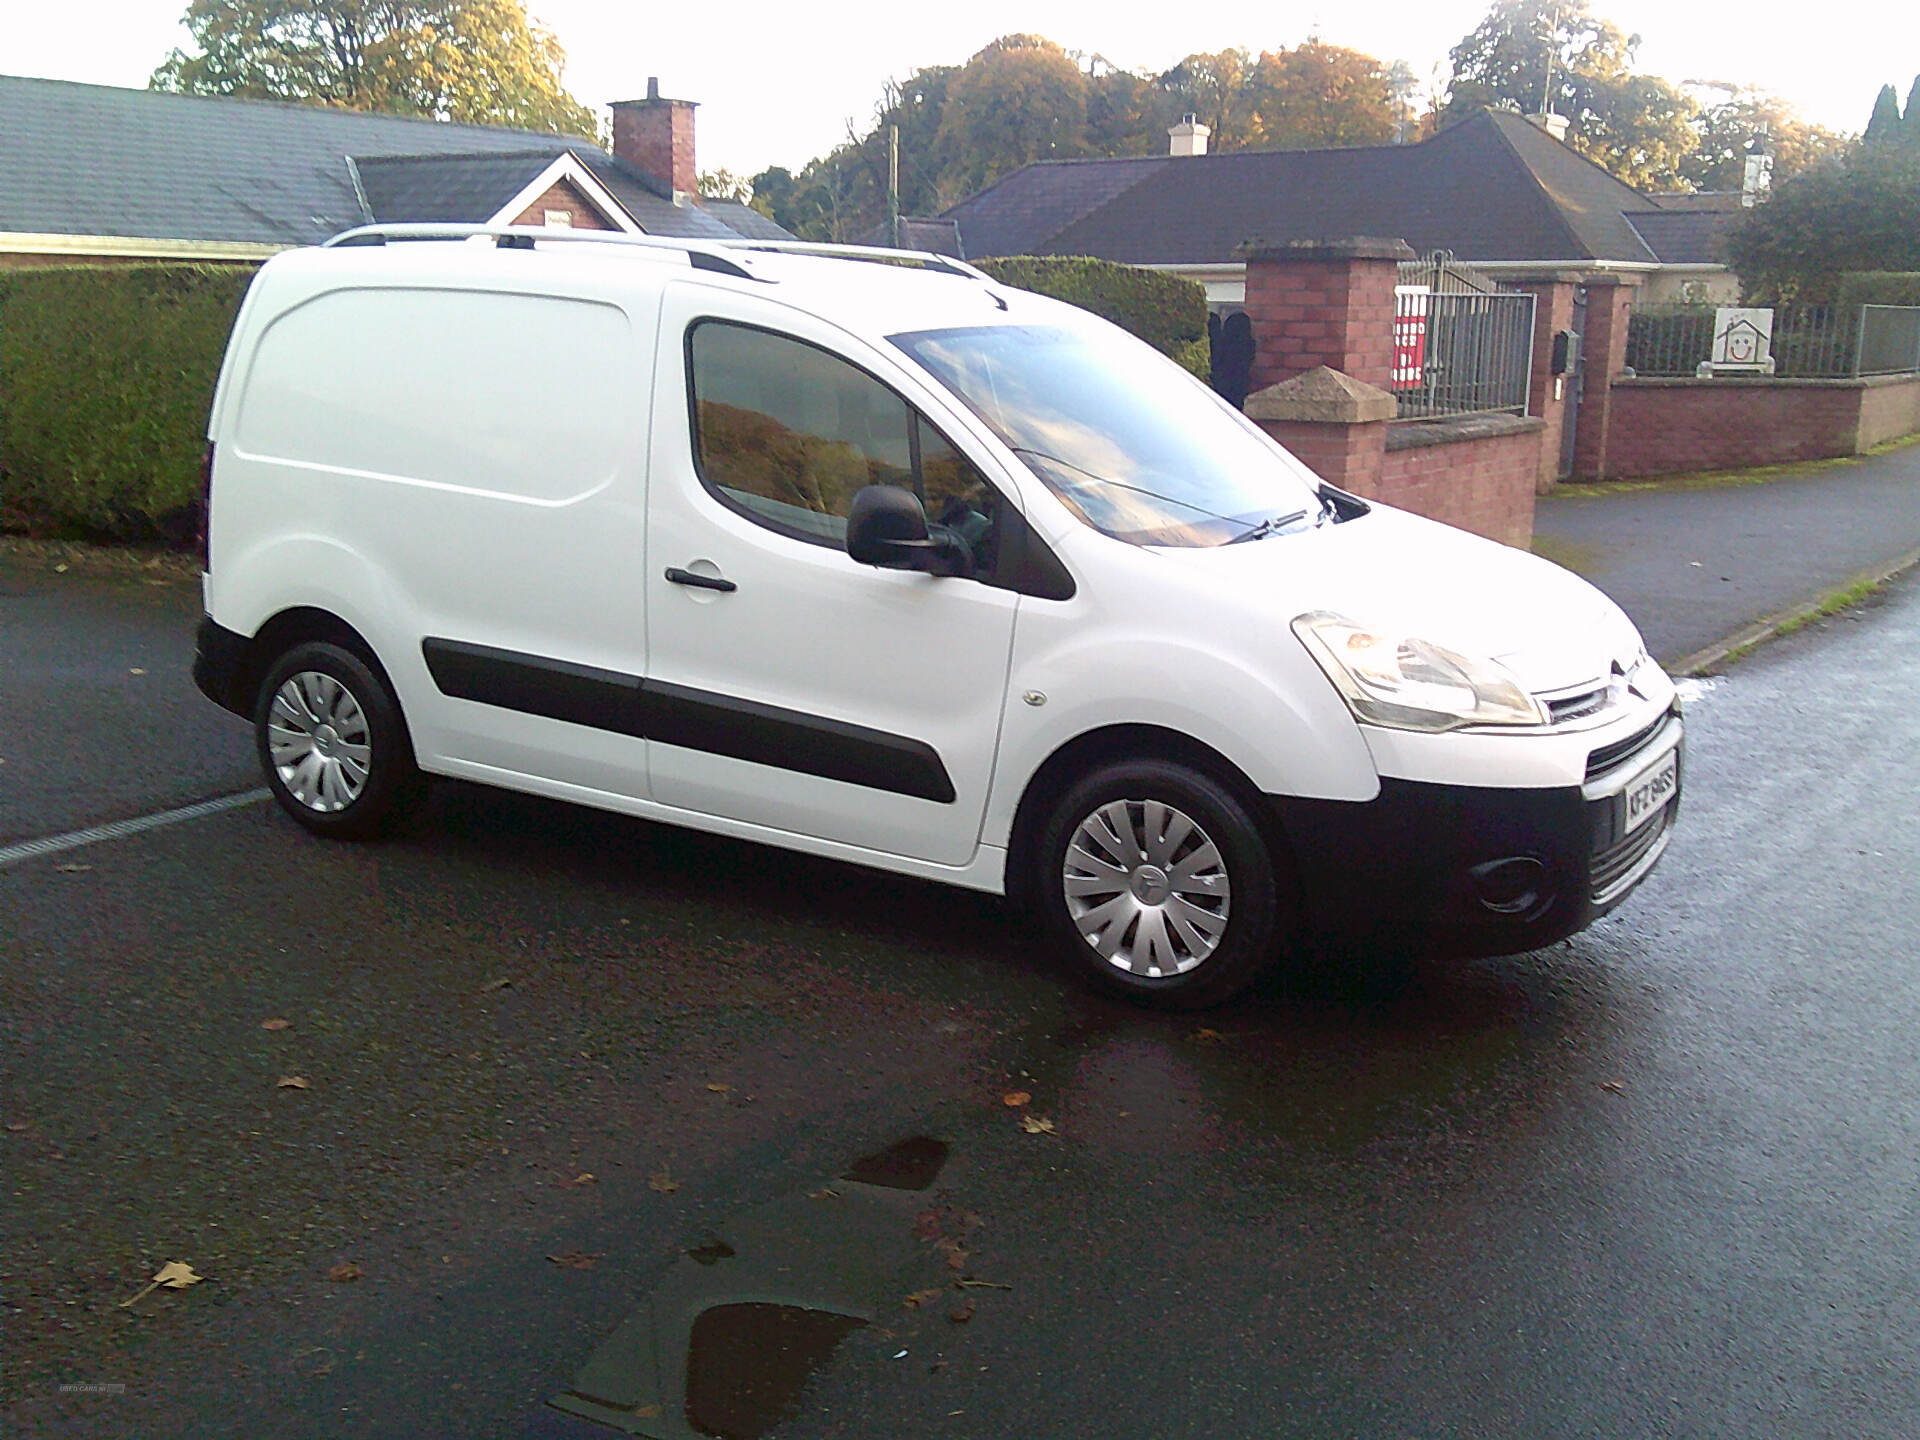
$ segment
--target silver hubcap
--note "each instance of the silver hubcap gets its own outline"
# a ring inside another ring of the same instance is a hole
[[[321,814],[341,811],[361,795],[369,775],[371,752],[369,727],[358,700],[336,679],[322,672],[306,671],[290,676],[275,693],[269,720],[269,747],[272,764],[286,790],[303,805]]]
[[[1113,966],[1144,978],[1186,973],[1212,955],[1227,927],[1231,890],[1222,855],[1208,836],[1188,815],[1165,803],[1149,800],[1118,800],[1102,806],[1080,822],[1068,847],[1062,878],[1067,908],[1085,941]]]

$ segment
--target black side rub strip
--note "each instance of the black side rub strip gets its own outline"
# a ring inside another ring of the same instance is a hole
[[[422,654],[437,687],[444,695],[931,801],[952,804],[957,793],[938,753],[926,742],[800,712],[552,659],[451,640],[423,639]]]

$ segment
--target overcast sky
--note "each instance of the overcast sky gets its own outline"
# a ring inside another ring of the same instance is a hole
[[[1093,0],[976,0],[964,6],[740,0],[693,6],[621,3],[617,0],[531,0],[529,10],[556,32],[570,55],[566,81],[580,99],[594,106],[643,94],[648,75],[659,75],[663,94],[698,102],[698,165],[748,174],[778,163],[796,169],[843,138],[849,117],[866,126],[885,81],[926,65],[957,63],[1003,32],[1027,31],[1142,72],[1164,70],[1187,53],[1241,46],[1257,51],[1296,44],[1316,29],[1323,40],[1411,64],[1417,74],[1444,82],[1447,51],[1486,13],[1485,0],[1370,0],[1364,4],[1281,4],[1218,0],[1201,11],[1160,4],[1120,8]],[[1911,0],[1743,0],[1597,0],[1595,10],[1643,37],[1639,68],[1672,80],[1725,79],[1760,85],[1790,99],[1815,121],[1853,133],[1863,128],[1879,85],[1893,82],[1903,99],[1920,67],[1920,7]],[[188,40],[178,21],[186,0],[0,0],[0,72],[139,87],[170,49]]]

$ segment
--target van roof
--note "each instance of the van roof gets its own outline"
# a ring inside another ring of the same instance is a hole
[[[273,268],[339,275],[343,272],[419,281],[456,274],[489,285],[527,281],[531,275],[575,293],[656,288],[673,270],[698,270],[703,281],[791,304],[868,334],[1002,323],[1016,310],[1024,320],[1062,323],[1085,313],[1025,291],[1005,287],[971,266],[934,253],[796,242],[682,240],[524,227],[390,225],[345,232],[315,249],[287,253],[270,263]]]

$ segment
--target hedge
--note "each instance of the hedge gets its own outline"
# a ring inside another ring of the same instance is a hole
[[[1879,272],[1855,272],[1842,277],[1838,289],[1838,301],[1843,310],[1850,311],[1863,304],[1906,306],[1920,306],[1920,272]]]
[[[206,422],[228,334],[253,270],[239,266],[153,264],[0,270],[0,526],[48,537],[185,543],[194,533]]]
[[[970,263],[1003,283],[1078,305],[1127,330],[1204,380],[1209,378],[1208,308],[1204,286],[1183,277],[1088,257],[1020,257],[977,260]]]

